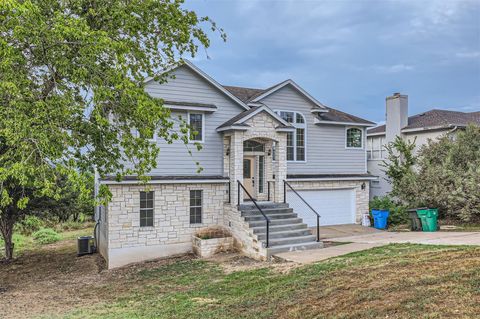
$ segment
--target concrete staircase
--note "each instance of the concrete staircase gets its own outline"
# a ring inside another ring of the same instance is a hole
[[[269,248],[267,248],[267,256],[269,257],[277,253],[288,251],[302,250],[318,248],[322,248],[324,244],[316,241],[316,236],[311,234],[309,229],[288,204],[267,202],[257,202],[264,213],[270,218],[269,239]],[[241,215],[245,222],[249,225],[251,233],[265,248],[266,238],[266,220],[253,203],[246,203],[239,206]]]

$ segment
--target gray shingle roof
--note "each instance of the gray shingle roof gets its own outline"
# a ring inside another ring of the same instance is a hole
[[[444,127],[445,128],[457,126],[466,126],[471,123],[480,125],[480,112],[463,112],[443,110],[434,109],[429,111],[409,117],[408,120],[408,125],[401,129],[419,129]],[[382,125],[368,130],[368,134],[383,133],[385,132],[385,125]]]
[[[267,90],[261,89],[247,88],[243,87],[231,86],[223,86],[223,87],[238,98],[245,103],[247,103],[264,92]]]
[[[224,86],[224,88],[241,100],[245,103],[248,103],[265,92],[269,91],[271,89],[280,84],[278,83],[268,88],[264,89],[249,88],[234,86]],[[328,113],[322,114],[321,119],[325,121],[340,122],[359,123],[370,124],[374,124],[374,123],[358,117],[352,115],[329,107],[325,107],[328,109]],[[230,125],[231,120],[219,126],[219,128]],[[240,114],[242,114],[249,111],[246,111]],[[235,119],[238,120],[239,118]]]
[[[250,114],[254,112],[259,108],[263,106],[255,106],[238,114],[227,121],[218,127],[219,128],[227,127],[232,125],[239,120]]]
[[[323,121],[342,122],[358,123],[369,124],[375,124],[375,123],[344,112],[328,107],[327,106],[328,112],[322,113],[319,114],[319,119]]]

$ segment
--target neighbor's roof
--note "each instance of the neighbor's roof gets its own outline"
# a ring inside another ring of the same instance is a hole
[[[329,112],[322,112],[319,117],[322,121],[329,122],[343,122],[348,123],[371,124],[376,124],[372,122],[338,110],[325,106],[321,103],[323,109],[327,110]],[[270,91],[275,88],[284,84],[285,81],[264,89],[250,88],[234,86],[224,86],[228,91],[247,104],[254,101],[257,98],[265,93]],[[221,126],[222,127],[229,125],[234,119],[239,120],[234,118]],[[248,114],[248,111],[244,111],[240,117]]]
[[[429,111],[409,117],[408,120],[408,125],[401,129],[404,130],[421,130],[436,129],[449,128],[457,126],[466,126],[471,123],[480,125],[480,112],[463,112],[443,110],[434,109]],[[374,128],[368,129],[367,134],[378,134],[385,133],[385,124]]]

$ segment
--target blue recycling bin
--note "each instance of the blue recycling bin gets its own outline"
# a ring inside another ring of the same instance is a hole
[[[389,211],[387,210],[378,210],[372,209],[372,215],[374,219],[374,227],[378,229],[386,229],[387,225],[387,220],[389,215]]]

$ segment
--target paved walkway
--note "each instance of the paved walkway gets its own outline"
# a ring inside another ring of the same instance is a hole
[[[371,228],[362,230],[357,228],[362,226],[354,226],[355,232],[349,236],[342,233],[349,227],[353,227],[353,224],[346,227],[342,225],[337,233],[340,237],[325,236],[328,241],[339,242],[346,242],[347,244],[332,246],[326,248],[301,251],[286,252],[277,254],[277,256],[286,260],[304,264],[317,262],[326,259],[372,248],[392,243],[410,243],[440,245],[480,245],[480,232],[435,232],[431,233],[423,232],[389,232],[374,230],[372,233]],[[360,232],[363,234],[356,235]]]
[[[303,264],[308,264],[339,256],[380,246],[382,246],[385,244],[361,243],[352,243],[350,244],[345,244],[324,248],[307,250],[287,252],[280,253],[275,255],[285,260]]]

